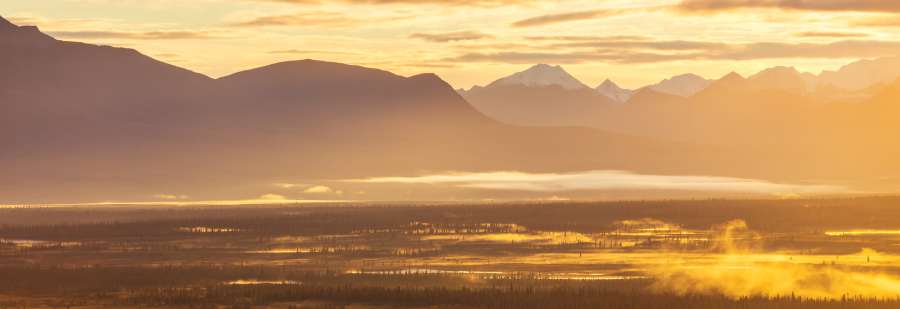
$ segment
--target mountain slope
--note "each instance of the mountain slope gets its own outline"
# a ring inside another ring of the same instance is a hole
[[[695,74],[681,74],[646,87],[650,89],[662,93],[680,96],[683,97],[689,97],[706,88],[710,83],[710,81],[702,77]]]
[[[880,84],[889,83],[900,77],[900,57],[891,57],[871,60],[866,59],[857,61],[844,66],[835,71],[824,71],[818,76],[817,83],[823,86],[833,86],[839,89],[852,91],[865,89]]]
[[[606,80],[595,88],[596,91],[610,99],[616,102],[623,103],[627,102],[631,97],[634,92],[631,90],[621,88],[617,84],[607,78]]]
[[[601,113],[615,103],[612,99],[586,86],[566,72],[562,67],[539,64],[528,69],[497,80],[484,87],[475,87],[463,93],[465,99],[481,112],[492,118],[508,124],[525,125],[552,126],[563,125],[567,126],[578,125],[586,126],[594,122],[593,115]]]

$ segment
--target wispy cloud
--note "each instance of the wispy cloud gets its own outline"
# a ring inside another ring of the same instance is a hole
[[[298,55],[319,54],[325,54],[348,55],[359,55],[359,53],[347,51],[329,50],[315,50],[293,49],[286,49],[282,50],[274,50],[266,52],[272,54],[289,54]]]
[[[322,185],[316,185],[308,188],[303,191],[304,193],[319,194],[335,193],[338,192],[330,187]]]
[[[628,12],[628,10],[620,9],[594,9],[596,10],[591,10],[552,14],[538,16],[517,21],[511,24],[514,27],[529,27],[542,26],[566,22],[585,20],[618,15]]]
[[[183,200],[188,199],[188,195],[172,194],[157,194],[153,196],[153,197],[157,199],[166,200]]]
[[[688,11],[716,11],[749,8],[768,8],[794,10],[825,11],[848,11],[871,12],[900,12],[900,1],[890,0],[683,0],[677,6],[678,9]]]
[[[621,40],[613,39],[611,40],[601,40],[558,43],[551,45],[555,47],[575,47],[598,48],[614,48],[637,49],[672,50],[717,50],[729,48],[729,44],[718,42],[694,41],[686,40]]]
[[[58,38],[75,39],[119,39],[142,40],[174,40],[197,39],[201,39],[222,38],[223,36],[209,32],[201,31],[158,31],[136,32],[115,31],[95,30],[84,30],[80,31],[49,31],[50,35]]]
[[[510,5],[523,5],[535,3],[538,0],[252,0],[257,1],[285,3],[303,5],[320,4],[337,3],[363,5],[431,5],[454,6],[473,6],[494,7]]]
[[[850,24],[851,26],[860,27],[900,27],[900,19],[896,16],[890,15],[892,16],[880,16],[863,18],[851,21]]]
[[[361,24],[362,20],[348,16],[342,13],[318,11],[316,12],[301,12],[290,14],[261,16],[230,24],[233,26],[240,27],[256,27],[279,26],[293,26],[308,27],[319,26],[342,27],[347,27]]]
[[[709,176],[691,176],[645,175],[622,171],[612,171],[601,170],[573,173],[535,173],[513,172],[453,173],[407,177],[385,177],[349,180],[351,182],[378,184],[425,184],[448,185],[465,188],[541,192],[554,192],[592,190],[669,190],[702,191],[767,194],[782,194],[787,193],[810,194],[842,193],[849,192],[848,188],[826,185],[787,184],[774,183],[762,180]]]
[[[831,38],[845,38],[862,37],[866,37],[870,35],[866,33],[854,32],[825,31],[808,31],[804,32],[800,32],[794,33],[795,36],[800,37],[808,37]]]
[[[618,36],[525,36],[524,38],[528,40],[537,41],[622,41],[626,40],[639,41],[643,41],[652,40],[652,38],[647,36],[627,35],[620,35]]]
[[[409,36],[410,38],[421,39],[427,41],[444,43],[445,42],[462,41],[486,39],[494,38],[494,36],[492,35],[476,31],[454,31],[456,32],[432,33],[414,33]]]
[[[622,63],[648,63],[690,60],[747,60],[800,58],[811,59],[862,58],[896,56],[900,50],[900,41],[858,40],[845,40],[826,43],[797,43],[765,42],[741,44],[726,44],[714,42],[690,41],[657,41],[653,42],[631,41],[591,41],[557,44],[559,51],[469,52],[443,60],[449,62],[490,62],[518,64],[548,62],[573,64],[600,61]]]
[[[279,194],[267,193],[269,194],[265,194],[261,195],[258,199],[260,200],[273,201],[281,201],[286,200],[288,199],[284,196]]]

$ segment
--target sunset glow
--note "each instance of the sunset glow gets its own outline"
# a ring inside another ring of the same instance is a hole
[[[656,309],[897,309],[900,299],[900,0],[0,0],[0,308],[263,308]]]
[[[899,10],[889,1],[832,1],[835,5],[815,5],[820,1],[798,1],[804,5],[776,5],[777,1],[730,1],[733,5],[710,5],[701,0],[581,1],[485,0],[465,1],[347,1],[206,0],[198,1],[155,0],[139,1],[83,0],[31,1],[1,0],[0,5],[13,22],[34,25],[62,39],[135,48],[157,58],[213,76],[219,76],[279,61],[310,58],[375,67],[409,75],[434,71],[458,88],[482,85],[534,63],[564,64],[573,74],[593,86],[609,78],[627,87],[637,87],[690,71],[708,78],[718,78],[732,71],[747,75],[771,66],[788,65],[816,74],[823,70],[833,70],[855,59],[894,56],[900,45],[900,35],[891,16]]]

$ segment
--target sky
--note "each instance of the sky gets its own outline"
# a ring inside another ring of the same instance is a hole
[[[485,84],[538,63],[559,64],[591,87],[609,78],[623,86],[635,88],[679,74],[692,73],[715,79],[733,71],[746,75],[781,64],[814,73],[835,69],[856,59],[900,55],[900,0],[628,0],[587,1],[487,0],[28,0],[0,0],[0,15],[20,25],[35,25],[59,39],[133,48],[155,58],[215,77],[277,62],[309,58],[374,67],[407,76],[433,71],[457,88]]]

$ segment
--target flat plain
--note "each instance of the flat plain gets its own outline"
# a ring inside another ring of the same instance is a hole
[[[689,200],[667,201],[454,204],[340,204],[179,207],[168,206],[14,207],[0,209],[0,302],[0,308],[188,307],[381,308],[413,307],[458,308],[486,307],[503,308],[731,308],[890,308],[900,305],[900,197],[770,200]]]

